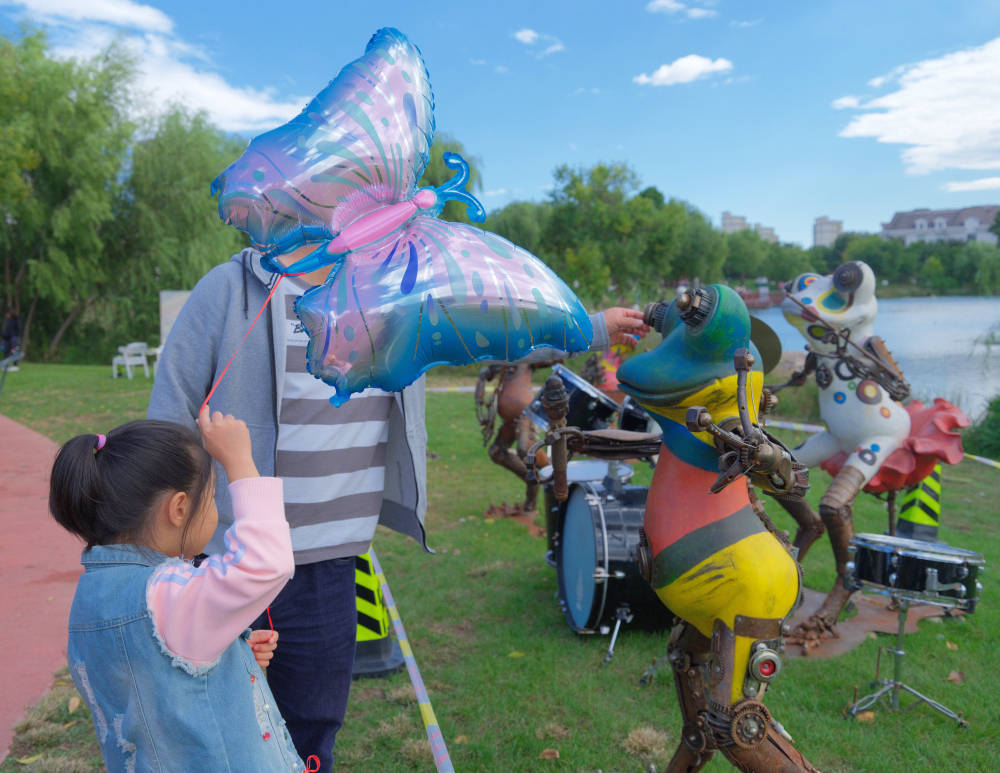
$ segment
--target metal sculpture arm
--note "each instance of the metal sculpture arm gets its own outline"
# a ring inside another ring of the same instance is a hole
[[[802,369],[798,371],[794,371],[787,382],[778,386],[769,387],[769,391],[774,394],[788,387],[798,387],[804,385],[809,375],[815,371],[817,367],[818,358],[814,352],[809,351],[807,355]]]
[[[739,477],[747,474],[752,484],[772,493],[787,496],[802,496],[808,488],[808,469],[797,463],[783,443],[767,433],[750,419],[747,396],[747,376],[754,362],[753,356],[747,349],[738,349],[734,355],[734,363],[738,376],[737,389],[738,423],[731,420],[720,426],[715,424],[709,411],[705,407],[696,406],[689,408],[685,417],[685,424],[692,433],[707,432],[711,434],[720,453],[719,463],[720,475],[711,488],[712,493],[718,493]]]
[[[833,354],[821,355],[810,351],[810,357],[821,356],[830,357],[844,363],[854,377],[861,379],[871,379],[880,385],[897,403],[908,399],[910,392],[910,386],[898,365],[892,357],[881,338],[873,336],[860,345],[851,340],[849,328],[838,330],[821,318],[816,317],[812,323],[828,330],[822,341],[835,345],[836,350]],[[789,300],[807,311],[807,307],[791,294],[786,294]],[[848,347],[852,347],[860,356],[848,352]],[[791,381],[782,386],[795,385]],[[792,381],[798,375],[793,373]]]
[[[529,449],[525,461],[528,470],[526,479],[530,482],[537,480],[535,469],[535,452],[544,445],[552,446],[553,493],[557,501],[564,501],[568,495],[566,472],[570,456],[578,453],[601,459],[618,460],[654,457],[660,450],[661,435],[615,429],[593,430],[582,430],[577,427],[565,427],[569,396],[561,379],[557,376],[550,376],[543,388],[542,399],[550,424],[546,436]]]

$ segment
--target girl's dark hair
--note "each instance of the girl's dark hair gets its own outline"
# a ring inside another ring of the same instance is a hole
[[[211,458],[201,445],[199,436],[192,430],[175,423],[156,420],[136,420],[110,430],[101,449],[97,449],[98,435],[90,434],[76,436],[63,445],[55,460],[51,474],[49,508],[56,521],[69,531],[83,538],[88,548],[98,545],[135,541],[145,533],[158,498],[167,492],[184,491],[191,499],[189,522],[198,513],[212,476]]]

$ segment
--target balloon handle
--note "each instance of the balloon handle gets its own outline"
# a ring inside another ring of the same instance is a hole
[[[477,198],[466,190],[466,186],[470,178],[470,171],[469,166],[462,156],[456,153],[445,152],[442,157],[446,165],[450,168],[458,170],[455,176],[440,187],[434,189],[441,201],[454,200],[466,204],[469,218],[475,222],[484,222],[486,215],[485,210]]]

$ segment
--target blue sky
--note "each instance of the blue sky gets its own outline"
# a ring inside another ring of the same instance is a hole
[[[487,209],[546,197],[558,164],[588,167],[600,161],[625,161],[633,167],[644,183],[696,205],[718,225],[723,209],[776,229],[781,240],[811,246],[813,220],[822,214],[843,221],[846,230],[875,231],[898,210],[1000,203],[1000,0],[744,2],[733,0],[503,0],[499,2],[287,0],[265,3],[254,0],[0,0],[0,31],[15,36],[22,19],[46,28],[58,56],[87,56],[118,36],[137,53],[143,72],[137,103],[153,109],[172,99],[206,111],[220,127],[251,136],[290,118],[348,62],[360,55],[373,31],[395,25],[422,49],[435,93],[437,126],[461,140],[480,163],[484,184],[480,196]]]

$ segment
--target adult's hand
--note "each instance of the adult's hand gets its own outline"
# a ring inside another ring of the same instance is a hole
[[[643,311],[622,307],[612,307],[603,312],[609,335],[611,345],[635,343],[629,340],[628,336],[634,336],[640,339],[652,330],[643,320]]]

